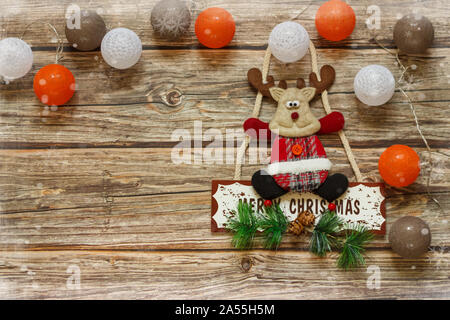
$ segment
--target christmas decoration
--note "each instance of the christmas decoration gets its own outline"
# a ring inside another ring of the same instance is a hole
[[[68,102],[72,97],[76,88],[75,79],[72,73],[65,67],[59,64],[50,64],[40,69],[35,76],[33,85],[36,96],[44,104],[52,106],[59,106]]]
[[[420,172],[420,159],[416,152],[408,146],[402,145],[393,145],[385,150],[380,157],[378,166],[380,174],[384,181],[388,184],[395,187],[404,187],[413,183],[417,178]]]
[[[223,8],[208,8],[200,13],[195,24],[195,33],[200,43],[209,48],[221,48],[229,44],[233,38],[235,33],[235,23],[231,14]]]
[[[65,32],[67,40],[71,43],[74,48],[81,51],[89,51],[97,49],[101,44],[103,38],[107,30],[104,20],[95,11],[85,10],[80,11],[79,26],[71,16],[66,22]]]
[[[264,240],[264,247],[270,249],[277,249],[281,243],[283,235],[286,231],[289,224],[288,220],[278,205],[275,205],[264,207],[264,211],[256,215],[251,205],[245,202],[239,201],[237,211],[233,211],[233,216],[227,221],[226,229],[234,233],[232,241],[232,245],[239,249],[248,249],[252,247],[252,243],[255,237],[256,232],[259,230]]]
[[[392,248],[396,253],[405,258],[417,258],[427,252],[431,242],[431,232],[428,225],[420,218],[411,216],[406,216],[397,220],[392,226],[389,235],[389,240]]]
[[[104,59],[110,66],[119,69],[128,69],[137,63],[141,57],[142,49],[142,44],[140,39],[132,30],[125,28],[117,28],[108,32],[104,37],[101,44],[101,52]]]
[[[18,38],[6,38],[0,41],[0,77],[2,77],[7,81],[8,81],[20,78],[26,75],[30,70],[32,66],[33,62],[33,55],[32,51],[30,47],[27,43],[22,40]]]
[[[266,200],[265,199],[264,204],[266,207],[272,206],[272,201],[270,200]]]
[[[300,192],[290,192],[273,201],[267,202],[258,195],[249,180],[213,180],[211,188],[212,192],[211,201],[211,232],[224,232],[226,224],[232,213],[237,208],[239,201],[244,201],[250,204],[256,212],[263,211],[265,206],[279,205],[281,209],[287,216],[290,222],[294,221],[301,212],[308,211],[314,215],[317,222],[323,212],[327,210],[327,200],[323,199],[318,195],[310,192],[298,193]],[[386,222],[385,194],[384,183],[364,183],[350,182],[347,191],[338,199],[335,202],[328,205],[330,211],[334,211],[339,218],[343,220],[345,224],[351,227],[356,225],[362,223],[372,232],[376,234],[385,234]]]
[[[409,54],[414,54],[423,53],[432,45],[434,38],[434,29],[432,24],[429,19],[419,14],[409,14],[398,20],[394,28],[394,34],[393,32],[394,41],[400,51]]]
[[[332,251],[332,248],[337,246],[337,240],[335,234],[339,232],[343,222],[334,212],[327,210],[320,218],[312,233],[309,249],[311,252],[321,257],[325,256],[327,252]]]
[[[354,80],[354,88],[357,98],[362,102],[370,106],[376,106],[383,105],[391,99],[395,90],[395,80],[391,72],[383,66],[377,65],[370,65],[361,69],[357,74]]]
[[[270,200],[281,196],[291,190],[302,192],[313,191],[320,196],[330,202],[342,195],[348,189],[348,179],[342,174],[328,175],[331,164],[319,139],[316,134],[330,133],[343,129],[344,121],[342,114],[338,112],[333,112],[318,121],[309,109],[309,102],[332,85],[335,77],[335,70],[328,65],[321,68],[319,81],[314,71],[310,75],[310,81],[311,87],[306,87],[303,79],[297,79],[297,87],[287,89],[286,82],[281,81],[277,88],[272,77],[268,77],[268,82],[264,83],[261,71],[255,68],[248,71],[248,79],[251,85],[264,95],[278,102],[278,107],[270,123],[265,123],[253,117],[244,122],[244,130],[250,135],[258,139],[271,139],[271,132],[276,131],[277,135],[273,137],[271,163],[266,170],[257,171],[252,178],[252,185],[261,197]],[[301,112],[301,117],[292,116]]]
[[[264,213],[259,223],[259,227],[263,230],[264,242],[264,247],[268,249],[277,249],[281,243],[283,235],[286,231],[289,225],[289,221],[284,214],[277,203],[271,206],[265,207]]]
[[[235,217],[231,218],[227,224],[226,228],[234,233],[232,241],[233,246],[239,249],[247,249],[251,247],[253,239],[259,226],[259,223],[251,206],[246,203],[240,201],[237,208],[237,214],[234,210]]]
[[[314,225],[315,219],[315,215],[308,211],[304,211],[300,213],[299,214],[295,220],[290,223],[288,230],[290,232],[297,236],[301,234],[305,229],[305,227],[310,227]]]
[[[227,231],[233,232],[232,245],[239,249],[250,249],[259,231],[259,237],[262,237],[264,247],[268,249],[277,249],[281,244],[283,237],[286,232],[290,232],[297,236],[314,225],[315,219],[314,215],[309,212],[301,212],[295,220],[290,223],[285,214],[277,203],[269,207],[264,207],[264,211],[255,214],[250,204],[241,200],[238,202],[238,210],[230,217],[226,226]],[[344,235],[340,234],[345,227],[343,220],[338,217],[335,212],[327,210],[321,216],[317,224],[311,231],[310,248],[311,252],[321,257],[325,256],[327,252],[331,252],[334,248],[340,250],[340,254],[337,263],[338,267],[346,270],[358,267],[365,264],[365,260],[363,256],[364,246],[373,239],[373,235],[368,229],[363,226],[358,224],[351,230],[346,230]]]
[[[338,217],[333,211],[328,210],[321,217],[313,231],[310,242],[310,251],[315,254],[321,257],[325,256],[327,252],[337,249],[340,251],[337,266],[345,270],[356,268],[365,264],[365,260],[363,254],[365,250],[364,247],[373,239],[374,235],[365,226],[358,224],[350,230],[345,230],[343,236],[341,231],[349,227],[344,224],[343,220]]]
[[[345,233],[345,237],[343,241],[341,247],[341,251],[337,263],[338,267],[346,270],[359,267],[360,266],[365,265],[365,260],[363,254],[365,250],[364,247],[366,245],[374,238],[374,235],[362,225],[358,225],[355,229],[349,230]]]
[[[308,50],[310,40],[309,35],[303,26],[295,22],[288,21],[279,24],[273,28],[269,38],[269,47],[273,55],[279,60],[284,63],[291,63],[299,60],[304,57]]]
[[[179,0],[161,0],[156,4],[151,13],[151,23],[153,28],[161,37],[169,39],[177,39],[185,33],[190,27],[191,16],[188,8],[184,2]]]
[[[274,78],[268,75],[271,53],[270,47],[266,51],[262,71],[255,68],[248,71],[248,79],[251,85],[258,90],[253,115],[257,116],[260,111],[263,95],[278,103],[278,107],[269,124],[254,118],[246,119],[244,126],[247,136],[238,152],[234,180],[212,181],[211,230],[215,232],[224,230],[230,211],[234,209],[238,201],[244,201],[253,207],[258,213],[268,208],[278,206],[290,223],[286,229],[297,235],[303,232],[307,223],[299,213],[305,211],[311,212],[316,219],[327,212],[327,202],[338,222],[337,232],[342,230],[341,225],[345,222],[346,228],[360,230],[359,224],[363,224],[371,232],[385,234],[385,202],[384,185],[377,183],[348,183],[348,179],[342,174],[327,175],[331,165],[316,134],[338,132],[357,180],[363,179],[343,130],[344,119],[341,113],[332,112],[328,99],[327,88],[334,82],[335,72],[331,66],[325,66],[318,70],[315,46],[310,42],[309,48],[311,55],[312,72],[309,78],[311,87],[306,87],[304,79],[298,79],[296,88],[288,88],[286,81],[281,80],[276,87]],[[271,162],[266,170],[260,170],[253,174],[251,181],[240,180],[242,160],[251,138],[272,141],[272,149]],[[309,108],[309,101],[320,95],[323,105],[328,115],[320,120],[316,119]],[[314,235],[312,249],[322,255],[326,253],[328,247],[322,242],[323,232],[320,224]],[[265,243],[270,245],[278,242],[278,231]],[[350,240],[349,245],[358,244]],[[284,226],[279,223],[277,230]],[[323,223],[328,222],[325,216]]]
[[[348,4],[340,0],[331,0],[321,5],[316,14],[315,23],[317,30],[321,36],[330,41],[340,41],[350,36],[354,29],[356,20],[354,11]]]
[[[336,205],[333,203],[329,203],[328,208],[330,211],[335,211],[336,209]]]

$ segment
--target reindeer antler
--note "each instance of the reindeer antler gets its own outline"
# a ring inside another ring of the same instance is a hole
[[[333,83],[335,79],[335,71],[333,67],[329,65],[325,65],[320,69],[320,74],[321,80],[319,81],[316,74],[313,72],[310,73],[310,86],[316,88],[316,93],[317,95],[328,89]]]
[[[305,80],[302,78],[298,78],[297,81],[297,88],[300,89],[305,88],[306,86]]]
[[[261,92],[262,95],[267,97],[272,98],[271,94],[270,93],[270,88],[275,86],[274,78],[271,75],[267,76],[267,81],[268,82],[264,83],[262,77],[262,72],[257,68],[253,68],[249,70],[247,75],[249,83],[260,92]],[[287,85],[286,81],[282,80],[281,80],[278,85],[280,88],[287,89]]]

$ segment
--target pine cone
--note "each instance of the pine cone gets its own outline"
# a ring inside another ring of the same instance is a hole
[[[298,222],[298,218],[296,219],[290,223],[288,230],[289,232],[293,233],[293,234],[298,236],[302,233],[304,228],[302,224]]]
[[[315,221],[315,215],[308,211],[303,211],[305,212],[301,212],[296,219],[296,221],[297,221],[303,225],[305,227],[309,226],[313,226]]]

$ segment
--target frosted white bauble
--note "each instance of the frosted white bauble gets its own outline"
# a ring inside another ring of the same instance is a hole
[[[142,51],[142,45],[141,41],[134,31],[124,28],[117,28],[108,32],[104,37],[101,44],[101,52],[104,59],[110,66],[119,69],[126,69],[131,67],[139,61]]]
[[[395,80],[391,72],[386,67],[379,65],[370,65],[361,69],[357,74],[354,80],[354,88],[357,98],[362,102],[370,106],[376,106],[383,105],[391,99],[395,90]]]
[[[20,78],[26,75],[31,69],[33,62],[33,55],[32,51],[30,47],[27,43],[22,40],[18,38],[6,38],[0,41],[0,75],[6,80],[12,80]]]
[[[309,35],[304,27],[296,22],[288,21],[279,24],[273,28],[269,38],[269,46],[274,56],[282,62],[287,63],[295,62],[304,57],[308,50],[310,42],[310,38]]]

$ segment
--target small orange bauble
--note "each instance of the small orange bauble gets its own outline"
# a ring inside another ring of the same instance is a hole
[[[64,104],[71,99],[75,91],[75,79],[72,73],[68,69],[61,65],[57,64],[50,64],[40,69],[34,77],[34,90],[36,95],[41,102],[47,105],[54,106],[59,106]]]
[[[303,149],[300,145],[297,144],[292,147],[292,151],[294,155],[298,156],[302,153]]]
[[[214,8],[209,8],[201,12],[198,17],[195,24],[195,33],[200,43],[210,48],[220,48],[226,46],[233,39],[235,32],[235,23],[231,14],[227,11],[225,9],[212,7]]]
[[[395,187],[404,187],[413,183],[417,178],[420,172],[420,159],[416,152],[411,148],[405,145],[393,145],[385,150],[380,157],[378,166],[380,174],[384,181],[388,184]]]
[[[316,27],[320,35],[326,39],[332,41],[339,41],[348,37],[353,31],[356,21],[355,14],[351,6],[340,0],[331,0],[321,5],[316,14],[315,21]]]

